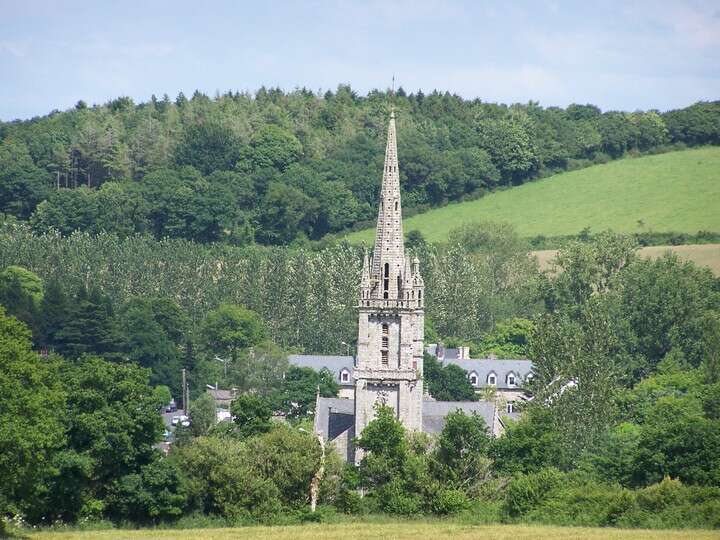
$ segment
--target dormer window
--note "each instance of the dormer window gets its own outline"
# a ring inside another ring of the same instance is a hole
[[[350,374],[348,370],[343,369],[340,374],[340,378],[341,382],[345,383],[349,382],[350,378]]]
[[[508,387],[515,387],[516,383],[516,378],[515,374],[511,372],[507,375],[507,379],[506,379]]]
[[[478,386],[478,376],[475,372],[471,372],[469,375],[469,380],[472,386]]]
[[[492,386],[496,386],[497,384],[497,377],[495,373],[490,373],[487,377],[487,384]]]

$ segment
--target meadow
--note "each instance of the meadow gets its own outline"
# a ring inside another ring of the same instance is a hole
[[[613,540],[618,539],[643,540],[720,539],[720,532],[704,530],[655,530],[514,525],[464,525],[459,523],[438,521],[400,521],[388,523],[369,523],[319,524],[286,526],[172,530],[157,529],[88,531],[44,532],[30,534],[26,538],[42,540],[115,540],[119,539],[140,540],[198,540],[203,539],[232,540],[322,540],[340,538],[344,540],[362,540],[383,538],[401,540],[465,540],[481,538],[485,540],[533,540],[537,539],[570,540]]]
[[[694,149],[620,160],[560,174],[491,194],[476,200],[447,205],[404,220],[404,231],[419,230],[428,241],[444,241],[451,230],[463,224],[481,221],[510,222],[522,237],[575,235],[587,227],[593,234],[607,229],[623,233],[662,232],[696,233],[701,230],[720,231],[720,147],[704,147]],[[368,229],[349,234],[348,239],[352,242],[373,243],[373,229]]]

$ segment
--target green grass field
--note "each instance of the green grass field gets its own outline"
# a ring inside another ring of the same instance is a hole
[[[476,221],[500,221],[512,223],[522,237],[575,235],[587,226],[595,233],[608,229],[618,232],[669,231],[695,233],[701,230],[720,231],[720,147],[707,147],[638,158],[629,158],[558,175],[503,191],[493,193],[481,199],[445,206],[404,220],[404,231],[420,230],[428,241],[443,241],[451,229]],[[348,234],[349,241],[373,243],[373,229]]]
[[[474,539],[497,540],[533,540],[537,539],[584,540],[613,540],[618,539],[643,540],[720,539],[720,532],[714,531],[684,530],[680,531],[641,530],[507,525],[489,525],[477,526],[446,522],[408,522],[400,521],[392,523],[360,523],[293,526],[231,528],[219,529],[157,530],[126,530],[71,532],[47,532],[32,534],[25,538],[44,540],[116,540],[120,539],[143,540],[194,540],[207,539],[228,540],[233,539],[256,540],[327,540],[339,538],[346,540],[391,539],[404,540],[467,540]]]

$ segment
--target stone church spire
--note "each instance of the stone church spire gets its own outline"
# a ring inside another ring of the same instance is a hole
[[[383,173],[374,250],[372,261],[371,278],[375,285],[371,297],[383,299],[399,299],[401,280],[405,265],[405,259],[402,222],[402,213],[400,197],[400,180],[398,162],[395,119],[395,114],[392,110],[390,118],[388,129]]]
[[[361,277],[358,325],[357,356],[354,374],[355,382],[355,435],[359,436],[367,424],[374,418],[377,405],[383,404],[392,408],[398,418],[407,429],[417,431],[422,429],[423,390],[424,288],[419,269],[419,261],[409,259],[404,250],[395,119],[394,112],[390,115],[375,243],[372,258],[365,255]],[[362,451],[358,449],[354,456],[357,463],[362,457]]]

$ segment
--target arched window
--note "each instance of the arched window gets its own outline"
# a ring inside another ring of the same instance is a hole
[[[349,370],[343,369],[340,374],[340,381],[344,383],[345,383],[349,382],[350,376]]]
[[[478,377],[477,373],[473,372],[472,371],[469,375],[469,380],[472,386],[478,386]]]
[[[514,373],[510,372],[507,376],[506,380],[508,387],[514,387],[516,384],[516,377]]]
[[[497,384],[497,377],[495,373],[491,372],[487,377],[487,384],[492,386],[496,386]]]

